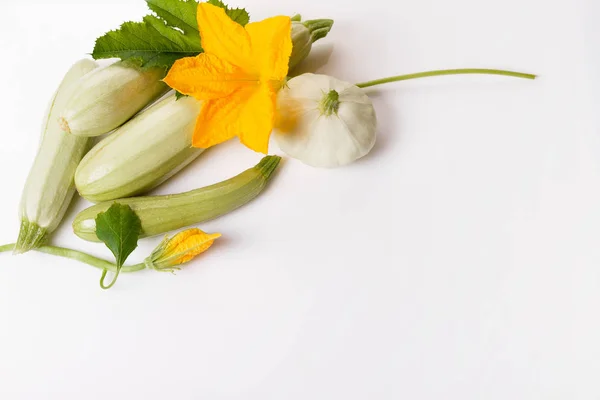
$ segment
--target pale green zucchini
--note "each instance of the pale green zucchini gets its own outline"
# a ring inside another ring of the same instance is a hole
[[[260,194],[272,177],[281,159],[277,156],[266,156],[255,166],[228,180],[203,188],[175,195],[136,197],[104,202],[93,206],[83,211],[77,215],[73,223],[73,229],[75,234],[84,240],[97,242],[95,219],[99,213],[104,212],[115,202],[125,205],[129,205],[136,213],[141,220],[142,230],[141,237],[154,236],[212,219],[230,212],[247,203]]]
[[[67,102],[77,90],[82,77],[99,66],[93,61],[84,59],[74,64],[64,77],[48,108],[36,157],[25,184],[20,203],[19,214],[21,221],[20,233],[14,250],[16,254],[25,252],[43,245],[49,234],[55,230],[64,216],[75,191],[73,180],[76,168],[85,153],[89,148],[89,139],[70,135],[62,130],[58,122],[59,117]]]
[[[324,19],[310,20],[302,22],[300,20],[300,15],[293,17],[291,35],[292,36],[293,48],[289,63],[289,70],[293,71],[295,67],[299,65],[309,54],[312,48],[312,44],[318,40],[327,36],[332,27],[334,21],[330,19]]]
[[[164,68],[155,68],[143,69],[131,63],[117,62],[106,67],[98,69],[84,78],[81,83],[81,87],[68,103],[62,113],[60,121],[64,130],[78,136],[98,136],[110,132],[123,124],[148,104],[155,100],[167,91],[169,87],[161,81],[166,72]]]
[[[149,108],[128,122],[93,148],[80,163],[75,176],[76,187],[81,196],[93,202],[98,202],[142,194],[163,182],[195,159],[203,150],[191,146],[195,123],[200,110],[200,102],[191,97],[185,97],[177,100],[174,93]]]

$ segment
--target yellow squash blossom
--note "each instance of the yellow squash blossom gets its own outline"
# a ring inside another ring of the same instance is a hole
[[[230,19],[222,8],[206,3],[199,3],[197,17],[204,53],[194,57],[183,58],[175,62],[164,81],[170,86],[182,93],[203,101],[203,106],[197,121],[193,141],[193,147],[206,148],[238,136],[243,144],[258,152],[267,153],[270,134],[274,124],[276,104],[276,94],[285,80],[288,70],[288,63],[292,51],[291,30],[291,21],[289,17],[279,16],[248,24],[244,27]]]
[[[147,267],[162,271],[171,271],[178,269],[178,265],[188,262],[211,247],[215,240],[221,236],[220,234],[208,234],[196,228],[191,228],[183,231],[171,238],[166,237],[146,260],[145,263]]]

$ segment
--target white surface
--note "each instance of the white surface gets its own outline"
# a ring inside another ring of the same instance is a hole
[[[330,55],[329,63],[318,70],[352,82],[437,68],[496,67],[539,73],[538,82],[489,77],[453,77],[394,84],[371,90],[380,121],[378,144],[368,157],[346,169],[317,170],[288,159],[268,192],[243,209],[200,226],[207,231],[223,233],[221,242],[176,276],[149,271],[121,277],[115,288],[105,293],[98,288],[99,271],[80,264],[33,252],[19,257],[0,254],[0,399],[226,399],[230,400],[497,399],[597,399],[600,395],[600,246],[600,145],[587,74],[600,71],[592,41],[584,41],[586,21],[592,25],[600,16],[600,8],[569,0],[374,0],[353,4],[345,1],[246,0],[237,4],[248,8],[255,20],[278,13],[300,12],[307,18],[332,17],[337,21],[328,39],[319,42],[317,55]],[[2,181],[0,243],[15,241],[18,228],[17,211],[21,188],[33,158],[45,105],[68,66],[91,50],[96,36],[146,12],[143,1],[4,1],[0,40],[3,89],[0,158]],[[256,163],[261,157],[233,142],[208,151],[191,167],[159,189],[159,193],[179,192],[225,179]],[[79,200],[53,242],[110,257],[107,249],[77,240],[70,232],[69,219],[87,204]],[[142,260],[160,239],[145,240],[130,261]]]

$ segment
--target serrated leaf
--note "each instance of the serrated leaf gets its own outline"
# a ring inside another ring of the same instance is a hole
[[[120,269],[128,257],[137,247],[137,243],[142,230],[140,219],[130,206],[114,203],[107,211],[99,214],[95,219],[96,225],[96,235],[111,251],[115,257],[117,266]]]
[[[155,12],[159,18],[165,20],[168,25],[173,27],[177,27],[183,31],[186,36],[193,35],[198,36],[198,27],[196,18],[197,12],[198,2],[194,0],[146,0],[149,9]]]
[[[195,44],[191,38],[187,38],[179,32],[167,26],[157,18],[153,16],[146,16],[143,22],[126,22],[117,31],[112,31],[97,39],[92,55],[93,59],[120,58],[124,61],[131,59],[137,61],[143,67],[161,67],[169,68],[179,58],[195,56],[202,52],[199,35]]]
[[[226,14],[234,21],[238,23],[243,26],[244,26],[248,23],[250,18],[249,15],[245,9],[238,8],[232,9],[230,8],[220,0],[208,0],[207,3],[214,5],[221,8],[225,9]]]
[[[170,68],[177,59],[196,56],[203,51],[201,45],[199,31],[196,18],[198,1],[194,0],[146,0],[148,7],[157,15],[148,15],[144,17],[142,22],[125,22],[119,29],[111,31],[97,39],[92,55],[94,59],[119,58],[124,61],[131,60],[143,67],[161,67]],[[235,21],[243,25],[247,23],[249,19],[248,13],[242,9],[230,9],[219,0],[210,0],[210,3],[225,9],[227,14]]]

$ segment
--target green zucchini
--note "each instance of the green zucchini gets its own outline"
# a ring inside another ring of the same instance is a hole
[[[309,54],[312,48],[313,43],[322,38],[326,37],[333,25],[333,20],[329,19],[324,19],[310,20],[302,22],[299,20],[300,16],[298,15],[293,18],[291,32],[293,47],[289,62],[289,70],[293,71],[295,67],[299,65]]]
[[[75,171],[79,162],[89,148],[89,139],[84,137],[77,137],[70,135],[62,130],[59,124],[59,117],[67,102],[78,89],[82,78],[96,68],[98,64],[93,61],[84,59],[73,65],[65,76],[54,96],[47,111],[41,139],[36,157],[23,189],[19,211],[21,225],[18,239],[14,250],[15,254],[23,253],[43,245],[47,238],[57,227],[61,221],[72,199],[75,189],[73,182]]]
[[[81,162],[76,172],[75,181],[77,189],[81,196],[92,202],[98,202],[139,195],[157,186],[183,168],[198,156],[204,150],[192,147],[192,138],[197,117],[200,111],[200,102],[191,97],[185,97],[177,100],[174,93],[149,108],[121,127],[94,147]]]
[[[141,237],[150,237],[206,221],[228,213],[247,203],[260,194],[272,177],[281,159],[277,156],[266,156],[255,166],[228,180],[203,188],[180,194],[159,196],[136,197],[104,202],[93,206],[79,213],[73,223],[73,229],[75,234],[84,240],[98,242],[95,220],[99,213],[107,211],[110,206],[116,202],[131,207],[141,220],[142,230]]]
[[[89,137],[98,136],[110,132],[123,124],[150,103],[165,93],[169,89],[167,85],[161,81],[166,72],[164,68],[155,68],[143,69],[131,63],[119,61],[104,68],[100,68],[87,76],[82,80],[80,88],[67,104],[61,115],[60,122],[64,130],[76,136],[85,136]]]

